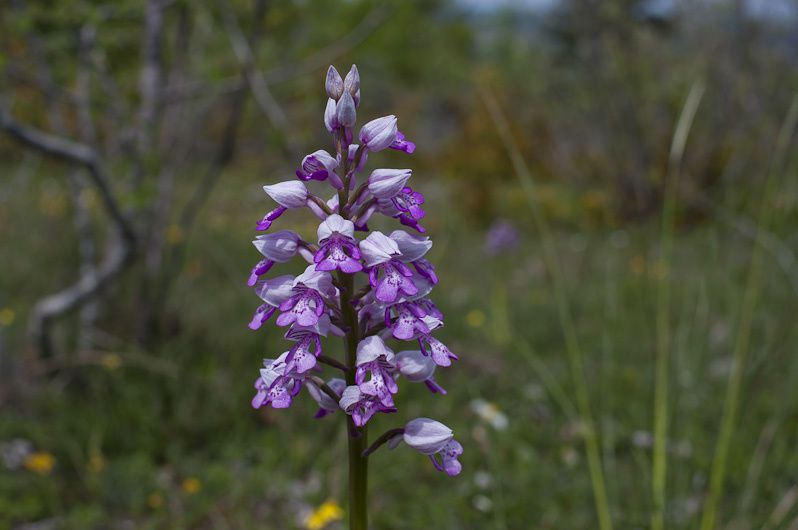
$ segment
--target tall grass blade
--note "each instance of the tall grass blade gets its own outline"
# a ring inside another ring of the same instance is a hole
[[[661,224],[661,272],[658,276],[656,316],[657,340],[655,374],[654,427],[652,478],[653,511],[651,522],[651,530],[662,530],[664,526],[664,515],[666,499],[667,454],[666,449],[668,429],[668,397],[670,354],[670,279],[676,199],[681,164],[688,135],[704,91],[704,83],[696,82],[692,86],[683,106],[673,135],[665,184],[665,190]]]
[[[729,449],[733,431],[736,423],[743,377],[748,353],[752,322],[762,280],[763,256],[762,246],[760,240],[769,227],[774,210],[771,206],[770,200],[776,186],[777,176],[781,171],[798,118],[798,94],[795,95],[778,136],[763,192],[758,219],[758,231],[751,258],[738,327],[738,333],[733,354],[733,364],[729,379],[719,435],[712,465],[708,495],[706,499],[701,521],[700,530],[714,530],[716,523],[718,506],[724,486]]]
[[[567,298],[564,281],[550,228],[536,200],[535,187],[530,171],[511,132],[505,117],[489,88],[482,86],[478,86],[480,93],[500,138],[507,152],[531,209],[536,226],[541,238],[545,263],[553,282],[553,293],[566,345],[566,350],[576,395],[576,400],[584,433],[585,447],[594,499],[600,530],[611,530],[613,526],[606,490],[598,440],[593,419],[577,334]]]

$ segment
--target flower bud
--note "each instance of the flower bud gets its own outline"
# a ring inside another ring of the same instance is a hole
[[[453,438],[453,431],[442,423],[428,418],[417,418],[406,423],[403,440],[407,445],[426,455],[430,455],[440,452]]]
[[[353,64],[343,83],[343,90],[351,95],[356,107],[359,106],[360,98],[360,77],[356,65]]]
[[[283,230],[271,234],[259,235],[253,243],[263,256],[272,261],[281,263],[288,261],[296,255],[298,245],[299,237],[295,232],[287,230]]]
[[[378,118],[367,123],[362,127],[359,133],[359,140],[369,151],[376,152],[387,148],[396,140],[397,130],[397,118],[393,115]]]
[[[343,127],[350,128],[354,126],[356,122],[356,107],[353,98],[346,90],[338,101],[336,107],[336,115],[338,124]]]
[[[299,208],[306,205],[308,198],[308,191],[304,183],[297,181],[286,181],[271,185],[263,186],[264,191],[277,203],[286,208]]]
[[[339,73],[334,66],[330,65],[327,72],[325,87],[328,97],[337,101],[343,93],[344,89],[344,82]]]
[[[396,196],[403,188],[411,176],[412,173],[410,169],[376,169],[370,175],[368,181],[368,189],[377,199],[384,200],[389,200]]]
[[[371,267],[389,261],[395,257],[401,256],[397,243],[380,232],[373,232],[358,244],[363,258],[367,267]]]

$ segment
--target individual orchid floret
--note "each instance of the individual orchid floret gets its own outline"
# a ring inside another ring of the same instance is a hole
[[[325,83],[325,87],[328,97],[336,101],[340,98],[344,90],[344,82],[336,68],[334,66],[330,65],[328,69]]]
[[[412,154],[416,148],[416,144],[410,141],[406,140],[405,136],[402,132],[397,130],[396,137],[394,141],[390,144],[389,148],[396,150],[405,152],[408,154]]]
[[[401,217],[406,217],[408,222],[418,221],[424,217],[427,213],[419,205],[424,204],[425,200],[424,196],[419,192],[414,191],[411,187],[405,186],[390,200],[396,209],[401,222]]]
[[[422,353],[431,357],[438,366],[450,366],[452,360],[457,360],[458,356],[449,350],[442,342],[428,334],[418,337],[418,342]]]
[[[387,347],[382,339],[378,336],[371,336],[364,339],[358,344],[356,366],[355,381],[362,392],[367,395],[377,398],[385,407],[393,407],[392,395],[398,392],[398,388],[392,374],[395,368],[393,351]],[[370,379],[366,382],[366,376],[370,373]]]
[[[339,409],[339,403],[326,393],[321,390],[313,383],[307,382],[306,384],[308,391],[311,396],[318,404],[319,408],[314,417],[321,418],[333,413]],[[327,386],[340,396],[346,387],[346,383],[343,379],[337,378],[331,378],[326,383]]]
[[[412,271],[397,258],[401,258],[401,253],[397,244],[394,240],[379,232],[373,232],[364,240],[360,242],[360,248],[369,273],[369,282],[375,290],[376,299],[385,303],[393,303],[400,294],[411,296],[417,293],[418,289],[411,279],[413,275]]]
[[[343,82],[343,90],[351,95],[356,107],[360,105],[360,79],[359,72],[356,65],[352,65]]]
[[[432,263],[422,257],[421,259],[416,260],[412,263],[418,274],[425,278],[433,285],[438,284],[438,278],[435,272],[435,267]]]
[[[424,308],[413,302],[404,302],[389,306],[385,311],[385,323],[387,328],[390,329],[393,337],[399,340],[411,340],[428,334],[432,331],[424,320],[428,313],[424,309]]]
[[[367,267],[373,267],[380,264],[402,256],[396,241],[392,239],[380,232],[373,232],[358,244]]]
[[[321,354],[322,350],[321,340],[318,334],[307,331],[302,331],[298,332],[292,329],[295,332],[289,340],[294,340],[295,343],[289,351],[286,360],[287,370],[292,371],[298,374],[305,374],[316,366],[316,359]],[[290,338],[287,334],[285,338]]]
[[[413,173],[408,169],[375,169],[368,178],[368,189],[374,197],[381,201],[390,201],[400,193]]]
[[[284,275],[273,279],[261,280],[256,285],[256,291],[265,304],[259,306],[249,324],[249,329],[256,330],[274,314],[281,304],[291,296],[291,292],[293,288],[294,277],[290,275]]]
[[[285,338],[296,343],[290,350],[285,360],[287,371],[299,374],[305,374],[316,366],[316,360],[322,352],[321,337],[325,337],[330,333],[339,337],[344,335],[343,331],[332,323],[329,315],[324,313],[315,324],[310,326],[293,325],[285,334]]]
[[[263,186],[264,190],[279,206],[266,214],[262,220],[257,225],[257,229],[262,231],[269,229],[273,221],[279,217],[288,209],[305,207],[308,203],[309,193],[304,183],[297,181],[286,181],[271,185]]]
[[[407,423],[404,429],[403,440],[408,446],[428,456],[437,470],[446,472],[449,476],[457,476],[461,471],[462,467],[457,458],[463,453],[463,448],[453,437],[453,431],[443,424],[428,418],[417,418]]]
[[[431,392],[445,395],[447,392],[434,380],[433,376],[437,365],[428,357],[418,350],[407,350],[396,353],[395,360],[395,364],[399,373],[411,382],[423,382]]]
[[[326,309],[325,299],[332,299],[335,294],[335,289],[332,285],[332,280],[329,273],[315,270],[315,265],[310,265],[304,273],[294,279],[290,296],[280,304],[279,308],[282,312],[275,322],[279,326],[287,326],[294,323],[304,327],[316,325]]]
[[[391,260],[369,268],[369,282],[374,291],[376,300],[385,303],[394,303],[401,295],[408,296],[412,296],[418,294],[418,288],[413,281],[413,272],[403,263],[397,259]]]
[[[352,274],[360,271],[364,268],[360,262],[361,252],[354,238],[354,225],[352,221],[346,220],[337,214],[333,214],[320,224],[317,232],[320,249],[314,255],[315,267],[317,271],[329,271],[340,270],[348,274]]]
[[[288,261],[296,255],[299,248],[299,244],[300,238],[295,232],[287,230],[284,230],[270,234],[260,235],[253,242],[254,245],[265,258],[259,262],[252,270],[248,280],[247,285],[252,286],[256,284],[258,278],[268,272],[275,263],[283,263]]]
[[[289,352],[284,352],[276,360],[264,359],[264,367],[260,372],[260,377],[255,381],[256,394],[252,400],[252,406],[257,409],[265,405],[270,405],[274,408],[287,408],[291,405],[293,397],[301,390],[302,378],[294,376],[286,370],[286,359]]]
[[[358,385],[348,386],[344,389],[339,405],[342,410],[352,417],[353,424],[358,427],[362,427],[378,412],[382,412],[389,413],[396,412],[396,408],[383,405],[380,400],[361,391]]]
[[[363,125],[359,133],[359,139],[361,144],[367,149],[372,152],[377,152],[385,149],[391,146],[397,138],[397,118],[393,115],[389,115],[371,121]]]
[[[396,242],[400,252],[402,261],[412,263],[422,258],[432,248],[432,242],[429,237],[420,237],[412,235],[402,230],[395,230],[388,237]]]
[[[330,184],[337,189],[343,188],[343,183],[334,171],[339,165],[337,159],[324,150],[319,150],[306,156],[302,161],[301,168],[296,171],[297,177],[303,181],[313,180],[324,181],[329,178]]]

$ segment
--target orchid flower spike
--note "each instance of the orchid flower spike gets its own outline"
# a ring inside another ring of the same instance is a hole
[[[254,382],[253,408],[288,409],[304,388],[318,406],[316,417],[339,416],[349,435],[353,495],[364,495],[364,461],[379,445],[403,443],[429,457],[435,468],[452,476],[461,472],[459,457],[464,450],[446,425],[428,418],[417,418],[377,436],[371,447],[365,447],[366,433],[376,415],[397,413],[401,387],[410,383],[422,383],[439,398],[447,393],[435,378],[458,357],[437,337],[444,324],[444,314],[430,298],[440,279],[429,257],[433,242],[420,222],[427,217],[425,197],[411,181],[413,170],[379,167],[379,152],[390,149],[412,154],[417,146],[400,131],[394,114],[370,120],[356,130],[361,98],[361,78],[354,64],[343,77],[335,67],[329,66],[323,82],[327,100],[322,119],[331,139],[329,148],[312,151],[296,162],[295,179],[264,186],[265,194],[277,204],[257,224],[258,231],[268,231],[288,209],[319,219],[312,223],[302,223],[297,230],[285,228],[256,236],[253,243],[261,258],[251,270],[247,283],[261,300],[248,325],[256,331],[274,316],[274,324],[282,329],[286,346],[275,347],[271,338],[267,343],[276,357],[265,359]],[[297,258],[306,264],[300,275],[274,272]],[[369,229],[370,222],[381,215],[390,228],[383,232]],[[363,507],[367,505],[362,498],[351,501],[351,506]],[[345,348],[328,347],[336,341],[346,341]],[[364,514],[352,512],[363,528]],[[337,357],[334,352],[342,350],[347,354]],[[365,172],[366,164],[377,165]]]

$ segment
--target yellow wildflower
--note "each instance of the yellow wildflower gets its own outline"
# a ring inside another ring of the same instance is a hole
[[[109,370],[114,370],[120,367],[122,363],[122,359],[121,356],[115,353],[107,353],[101,358],[101,362],[102,366]]]
[[[201,481],[195,477],[188,477],[182,482],[181,486],[182,490],[187,494],[192,495],[200,491],[201,487]]]
[[[26,457],[24,464],[25,468],[40,475],[48,475],[52,470],[55,464],[55,457],[50,453],[41,451],[39,452],[35,452]]]
[[[334,521],[341,520],[343,517],[343,510],[339,504],[331,499],[326,501],[322,504],[307,517],[305,521],[305,526],[307,530],[320,530],[324,528],[330,523]]]
[[[14,310],[10,308],[7,307],[0,309],[0,326],[10,326],[14,321],[16,316]]]

